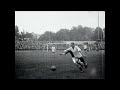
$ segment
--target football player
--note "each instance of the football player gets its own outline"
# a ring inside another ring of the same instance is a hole
[[[82,71],[80,72],[83,72],[83,66],[84,65],[85,68],[87,68],[87,64],[84,59],[83,57],[87,57],[82,53],[82,50],[77,46],[73,43],[71,43],[71,46],[67,49],[63,51],[65,52],[59,54],[62,55],[67,55],[65,54],[70,53],[72,57],[73,62],[76,64],[78,64],[76,65],[80,67],[78,68]],[[83,64],[82,66],[82,62]]]

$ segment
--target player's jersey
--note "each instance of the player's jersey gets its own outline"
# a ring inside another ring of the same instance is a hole
[[[71,47],[65,50],[64,51],[64,52],[71,51],[72,51],[75,57],[82,57],[82,54],[78,51],[82,51],[81,50],[78,46],[75,46],[74,49]]]
[[[53,45],[52,50],[52,52],[55,52],[55,47]]]

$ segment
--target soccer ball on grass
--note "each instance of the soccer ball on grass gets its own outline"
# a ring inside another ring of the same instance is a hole
[[[51,70],[54,71],[56,70],[56,66],[52,65],[54,66],[51,66]]]

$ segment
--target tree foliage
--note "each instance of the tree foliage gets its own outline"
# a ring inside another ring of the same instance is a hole
[[[19,30],[17,24],[15,27],[15,36],[18,37],[19,35]]]
[[[103,33],[102,28],[98,27],[100,28],[96,27],[96,29],[88,27],[83,27],[80,25],[76,27],[73,26],[71,29],[72,30],[65,29],[61,29],[57,32],[56,33],[48,32],[48,31],[41,35],[39,38],[40,41],[46,40],[47,41],[51,40],[58,41],[88,41],[93,40],[104,39],[104,31]],[[104,29],[105,31],[105,28]]]
[[[70,30],[68,29],[60,29],[58,32],[54,33],[50,31],[46,31],[45,33],[40,36],[38,40],[41,41],[86,41],[95,40],[95,41],[99,39],[99,40],[103,39],[101,40],[105,40],[105,29],[104,27],[102,31],[102,28],[98,27],[100,28],[96,27],[95,29],[90,27],[84,27],[81,25],[76,26],[78,27],[73,26]],[[15,37],[24,39],[25,38],[34,38],[32,34],[33,33],[25,32],[24,30],[21,32],[19,32],[19,30],[18,26],[15,26]]]
[[[103,41],[103,32],[102,28],[98,27],[97,26],[94,32],[93,37],[92,39],[95,40],[101,40],[102,39]]]
[[[19,29],[17,25],[15,27],[15,39],[17,40],[27,38],[33,38],[33,37],[32,33],[26,32],[23,30],[23,32],[19,32]]]

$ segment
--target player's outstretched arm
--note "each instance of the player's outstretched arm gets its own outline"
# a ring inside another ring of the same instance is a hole
[[[65,55],[65,53],[60,53],[60,55]]]
[[[65,55],[69,52],[66,50],[65,49],[63,53],[60,53],[60,55]]]
[[[66,55],[68,52],[69,54],[70,48],[67,49],[63,51],[65,52],[61,53],[59,54],[61,55]]]

